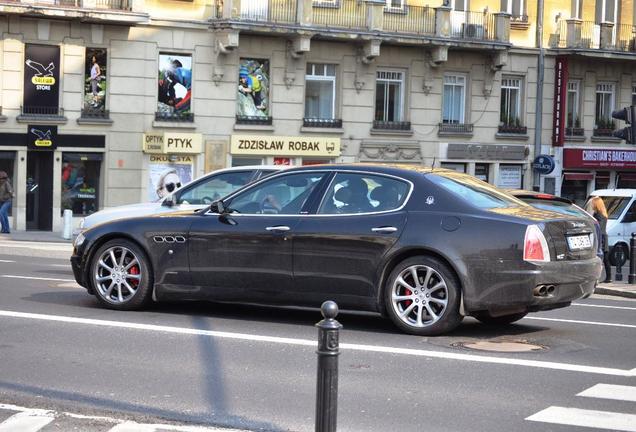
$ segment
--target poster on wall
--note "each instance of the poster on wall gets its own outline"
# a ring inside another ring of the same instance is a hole
[[[193,156],[187,155],[180,156],[156,155],[150,155],[148,193],[148,199],[151,201],[157,201],[163,198],[169,194],[192,180],[193,174]]]
[[[23,104],[26,113],[41,114],[58,114],[57,109],[59,105],[59,68],[60,50],[59,46],[26,44],[25,51],[24,83],[23,88]]]
[[[192,87],[192,59],[191,55],[166,54],[160,54],[159,59],[158,84],[158,91],[157,112],[161,113],[167,116],[176,115],[185,115],[191,113]]]
[[[237,116],[242,117],[269,117],[269,85],[270,81],[269,70],[269,61],[261,59],[249,59],[243,58],[240,60],[237,99]]]
[[[498,187],[502,188],[511,189],[520,189],[522,186],[522,173],[521,166],[514,165],[508,166],[500,165],[499,170],[499,174]]]
[[[106,49],[98,48],[86,48],[86,54],[84,83],[84,109],[91,111],[104,111],[106,103],[107,75],[107,53]]]

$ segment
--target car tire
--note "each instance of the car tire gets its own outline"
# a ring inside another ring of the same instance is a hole
[[[416,256],[407,259],[397,264],[391,273],[386,283],[384,291],[384,297],[387,313],[395,325],[406,333],[423,336],[437,335],[451,331],[459,325],[463,318],[459,312],[460,294],[460,284],[454,272],[438,259],[428,256]]]
[[[508,325],[520,320],[526,316],[528,312],[523,312],[512,314],[500,316],[493,317],[486,311],[482,311],[471,314],[472,316],[482,323],[488,325]]]
[[[115,239],[107,242],[96,251],[91,262],[89,278],[96,297],[107,308],[119,310],[134,310],[143,308],[151,299],[153,283],[153,277],[147,256],[141,248],[131,241],[124,239]]]

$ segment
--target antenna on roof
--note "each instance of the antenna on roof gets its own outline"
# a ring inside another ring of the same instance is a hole
[[[431,168],[431,170],[434,170],[435,167],[436,157],[434,157],[433,160]]]

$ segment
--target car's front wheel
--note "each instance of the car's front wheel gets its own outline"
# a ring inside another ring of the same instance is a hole
[[[150,301],[152,290],[153,279],[148,259],[144,251],[131,241],[123,239],[115,239],[107,242],[100,247],[94,255],[91,265],[91,281],[96,295],[99,301],[108,308],[120,310],[130,310],[142,308]]]
[[[459,312],[460,286],[456,276],[446,265],[436,258],[425,256],[418,256],[404,260],[397,265],[389,276],[385,289],[385,300],[387,313],[397,327],[408,333],[418,335],[436,335],[450,331],[459,325],[462,319]]]

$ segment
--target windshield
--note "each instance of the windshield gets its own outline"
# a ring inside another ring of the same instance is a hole
[[[608,196],[601,196],[607,210],[608,215],[608,219],[618,219],[627,205],[630,201],[632,197]]]
[[[524,202],[507,194],[502,190],[498,189],[491,185],[475,178],[471,176],[459,173],[445,173],[442,175],[433,175],[429,177],[433,182],[457,195],[469,203],[483,209],[502,208],[526,206]]]

